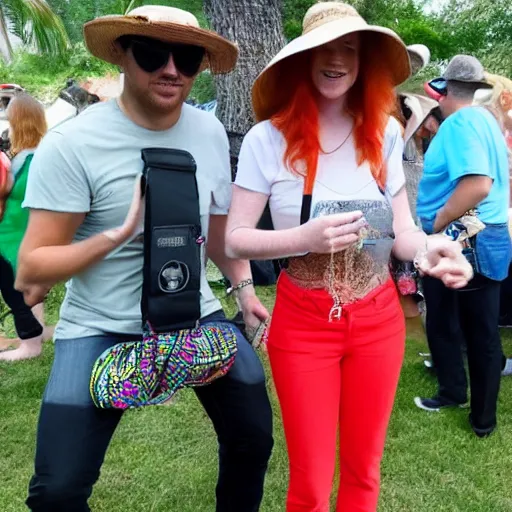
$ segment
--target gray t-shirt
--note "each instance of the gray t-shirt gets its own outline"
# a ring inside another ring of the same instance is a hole
[[[140,150],[150,147],[174,148],[189,151],[196,160],[202,230],[207,238],[210,214],[226,216],[231,200],[231,177],[228,140],[223,126],[215,116],[185,104],[180,119],[170,130],[154,131],[139,127],[123,114],[116,100],[92,106],[78,116],[49,132],[38,148],[32,162],[24,206],[29,208],[63,212],[86,212],[85,220],[76,232],[75,241],[79,241],[120,225],[124,222],[132,199],[134,180],[143,168]],[[120,249],[109,254],[105,259],[72,278],[66,285],[67,289],[56,331],[56,339],[67,339],[109,333],[141,333],[141,314],[140,305],[142,285],[143,241],[140,235]],[[210,290],[204,267],[201,279],[201,312],[203,317],[221,309],[221,304]]]

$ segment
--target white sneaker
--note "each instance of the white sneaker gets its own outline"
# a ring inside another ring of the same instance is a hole
[[[504,376],[512,376],[512,358],[507,358],[506,362],[505,367],[502,371],[501,375]]]

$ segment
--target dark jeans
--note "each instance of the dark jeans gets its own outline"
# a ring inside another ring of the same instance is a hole
[[[443,398],[454,403],[465,403],[467,399],[467,382],[461,348],[461,338],[466,341],[471,393],[471,410],[473,423],[476,427],[484,429],[496,425],[496,411],[502,365],[502,348],[498,325],[500,289],[500,283],[477,274],[465,290],[457,291],[446,288],[440,280],[425,277],[423,282],[427,313],[426,325],[428,342],[437,374],[439,388],[438,395]]]
[[[500,317],[507,321],[508,326],[512,320],[512,264],[509,268],[509,272],[507,278],[501,283],[500,306]]]
[[[0,293],[11,312],[13,316],[17,334],[20,339],[29,339],[42,335],[43,328],[33,314],[30,307],[26,305],[22,293],[14,289],[14,282],[15,280],[13,270],[9,262],[0,255]]]
[[[122,415],[122,411],[97,409],[93,404],[89,392],[89,383],[92,366],[99,355],[110,346],[130,338],[126,336],[110,335],[67,340],[57,340],[55,344],[55,358],[43,400],[38,427],[35,473],[30,483],[29,496],[26,503],[31,510],[37,512],[85,512],[90,510],[87,502],[100,471],[108,445]],[[217,512],[257,512],[262,498],[264,479],[273,444],[272,433],[272,413],[265,385],[265,377],[260,361],[249,343],[240,335],[238,339],[239,350],[233,367],[226,376],[205,387],[196,388],[196,394],[213,423],[219,440],[219,476],[216,490]],[[215,323],[224,317],[215,314]]]

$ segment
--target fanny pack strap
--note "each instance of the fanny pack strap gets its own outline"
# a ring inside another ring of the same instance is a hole
[[[202,235],[200,219],[199,194],[196,178],[196,164],[192,156],[188,152],[174,149],[151,148],[142,150],[142,158],[145,164],[143,173],[145,192],[144,250],[143,283],[141,306],[143,324],[149,324],[154,332],[160,333],[183,329],[196,328],[201,315],[200,302],[200,287],[202,263],[202,246],[204,242]]]

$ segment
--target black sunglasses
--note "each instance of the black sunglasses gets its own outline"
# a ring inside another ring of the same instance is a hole
[[[171,55],[172,55],[177,70],[182,74],[188,77],[194,76],[199,70],[204,58],[206,52],[204,48],[199,46],[175,43],[165,43],[161,41],[150,38],[140,37],[122,36],[119,41],[124,50],[131,49],[134,58],[138,66],[143,70],[149,73],[155,72],[165,66],[168,62]]]

